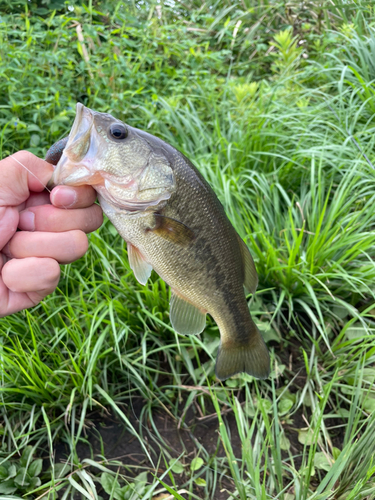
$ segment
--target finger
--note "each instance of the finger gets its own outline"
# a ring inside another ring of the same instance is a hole
[[[0,206],[5,205],[15,206],[20,204],[26,200],[29,196],[29,191],[40,192],[44,190],[48,181],[52,175],[53,167],[48,163],[27,151],[20,151],[4,159],[0,163],[1,184],[0,189]]]
[[[60,208],[84,208],[93,205],[96,199],[96,191],[89,185],[77,187],[64,186],[60,185],[55,187],[52,191],[50,197],[52,203],[55,207]]]
[[[20,213],[20,218],[18,226],[21,230],[28,231],[35,231],[60,232],[78,229],[88,233],[94,231],[99,228],[103,221],[102,211],[99,205],[93,205],[88,208],[66,210],[57,208],[52,205],[42,205],[44,206],[33,207]]]
[[[30,257],[51,258],[62,264],[70,263],[80,258],[87,252],[88,246],[88,242],[86,234],[79,230],[73,230],[59,233],[47,232],[30,232],[20,231],[15,234],[4,250],[5,255],[14,259],[22,259]]]
[[[19,219],[19,214],[17,209],[12,207],[0,207],[0,250],[2,249],[14,234],[16,232]]]
[[[4,284],[10,291],[20,293],[25,293],[42,291],[50,294],[57,286],[60,276],[60,266],[54,259],[48,258],[40,258],[32,257],[23,259],[13,259],[9,261],[3,266],[1,274]]]
[[[27,293],[19,293],[10,291],[3,282],[3,281],[0,275],[0,318],[8,315],[13,314],[22,310],[32,307],[38,303],[44,296],[39,299],[35,298],[35,302],[29,297]]]
[[[39,259],[34,257],[20,260],[14,259],[8,262],[3,266],[0,278],[0,317],[2,317],[36,305],[56,288],[60,277],[60,268],[57,262],[52,259]]]
[[[26,201],[24,209],[25,208],[29,208],[31,207],[43,205],[50,204],[50,194],[46,191],[44,191],[40,193],[30,193],[29,197]]]

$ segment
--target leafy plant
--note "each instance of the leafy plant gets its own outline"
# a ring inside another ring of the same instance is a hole
[[[108,473],[104,472],[101,476],[101,484],[103,487],[104,491],[108,494],[110,498],[114,498],[116,500],[137,500],[140,498],[144,497],[151,488],[148,484],[147,479],[147,472],[142,472],[135,478],[133,482],[121,487],[116,477]]]
[[[43,462],[41,458],[37,459],[33,458],[34,448],[31,446],[26,446],[23,450],[21,457],[18,459],[10,459],[0,460],[0,495],[4,495],[7,496],[16,494],[21,495],[26,495],[41,485],[40,475],[42,471]]]
[[[270,42],[271,46],[276,48],[277,52],[272,54],[274,57],[274,61],[271,67],[272,71],[280,73],[294,71],[303,50],[302,46],[298,46],[298,37],[293,37],[292,30],[288,29],[289,30],[281,31],[274,36],[274,41]]]

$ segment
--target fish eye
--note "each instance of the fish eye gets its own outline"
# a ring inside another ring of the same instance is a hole
[[[109,130],[110,134],[113,138],[121,140],[126,138],[128,134],[127,128],[122,124],[117,123],[111,124]]]

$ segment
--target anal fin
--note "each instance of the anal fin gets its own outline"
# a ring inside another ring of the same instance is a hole
[[[198,308],[178,295],[172,290],[170,305],[170,320],[173,327],[178,333],[185,335],[201,333],[204,329],[206,324],[206,313],[203,312]]]
[[[251,255],[249,250],[244,242],[237,233],[237,235],[240,247],[244,269],[244,286],[247,291],[254,294],[257,288],[258,282],[258,277],[253,259]]]
[[[142,285],[146,284],[148,279],[151,275],[152,267],[149,263],[145,261],[142,255],[139,251],[137,247],[128,242],[127,243],[128,257],[130,266],[136,278]]]

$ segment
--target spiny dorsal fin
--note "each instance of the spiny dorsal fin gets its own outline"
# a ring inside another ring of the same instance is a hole
[[[173,290],[172,291],[170,305],[170,320],[173,327],[178,333],[185,335],[201,333],[204,329],[206,324],[206,314],[180,296]]]
[[[239,241],[244,269],[244,286],[246,290],[250,293],[254,294],[257,288],[258,282],[258,277],[253,259],[246,245],[237,233],[238,242]]]
[[[181,222],[171,218],[164,216],[160,214],[155,214],[155,227],[149,230],[153,232],[159,236],[169,241],[177,244],[182,246],[186,246],[192,242],[195,238],[194,232],[187,226]]]
[[[136,278],[142,285],[146,284],[148,279],[151,275],[152,267],[149,263],[145,261],[143,257],[139,251],[137,247],[128,242],[127,243],[129,264]]]

